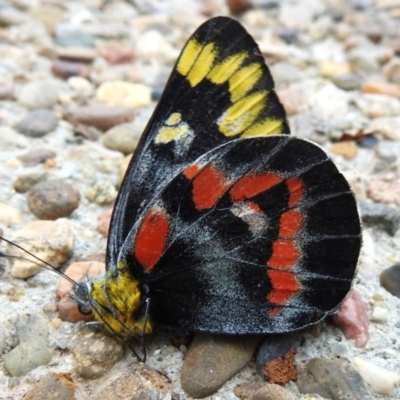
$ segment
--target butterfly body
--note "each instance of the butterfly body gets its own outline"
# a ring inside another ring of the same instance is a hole
[[[336,309],[351,287],[361,244],[361,232],[356,203],[348,183],[322,149],[312,143],[291,136],[284,111],[273,89],[273,81],[255,42],[240,24],[228,18],[220,17],[208,21],[195,32],[182,51],[161,99],[143,135],[126,173],[113,211],[107,247],[107,274],[102,278],[88,282],[85,296],[77,296],[80,303],[89,305],[98,321],[106,330],[124,338],[150,333],[155,326],[228,334],[278,333],[301,329],[317,322]]]

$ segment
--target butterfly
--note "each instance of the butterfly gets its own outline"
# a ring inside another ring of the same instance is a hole
[[[108,238],[105,275],[75,285],[73,297],[83,312],[93,312],[97,326],[123,339],[142,338],[158,327],[224,334],[255,334],[282,333],[301,329],[316,323],[335,311],[352,286],[361,245],[361,227],[355,198],[347,181],[324,151],[314,143],[291,136],[284,109],[275,93],[273,80],[255,41],[237,21],[226,17],[217,17],[207,21],[194,32],[181,52],[160,100],[143,134],[123,180],[113,211]]]

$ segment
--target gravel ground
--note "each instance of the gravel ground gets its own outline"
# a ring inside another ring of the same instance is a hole
[[[365,219],[363,250],[354,287],[368,306],[369,340],[365,347],[356,347],[354,341],[345,339],[341,331],[329,324],[322,325],[320,333],[309,332],[297,350],[295,361],[297,366],[316,357],[332,360],[343,359],[356,366],[358,357],[373,364],[372,370],[362,363],[370,399],[385,399],[387,394],[399,399],[400,393],[390,385],[400,383],[400,281],[393,281],[398,297],[388,292],[379,282],[381,272],[400,261],[399,221],[400,187],[400,0],[330,1],[326,0],[284,1],[253,1],[247,10],[240,1],[226,3],[218,0],[188,1],[60,1],[0,0],[0,227],[5,238],[12,238],[25,246],[32,242],[35,253],[63,267],[80,260],[101,260],[105,253],[106,239],[98,221],[111,207],[126,161],[154,108],[171,69],[184,43],[197,26],[211,16],[231,14],[245,8],[236,16],[256,39],[274,76],[279,96],[288,113],[293,134],[316,141],[330,154],[352,184]],[[24,268],[2,262],[0,266],[0,348],[3,355],[0,361],[0,399],[20,399],[29,391],[29,398],[38,398],[46,390],[57,392],[49,382],[42,388],[38,382],[53,371],[63,389],[73,387],[75,392],[64,398],[85,399],[109,395],[105,385],[135,361],[134,357],[111,339],[89,331],[80,324],[63,321],[57,311],[55,291],[60,277],[44,269],[33,276]],[[151,340],[147,365],[167,376],[171,382],[164,382],[162,376],[151,377],[143,398],[188,399],[180,385],[180,373],[187,348],[186,343],[173,347],[169,333],[159,333]],[[262,382],[252,361],[209,399],[232,399],[234,386],[242,382]],[[44,209],[38,199],[47,189],[64,200],[60,209]],[[299,393],[298,385],[290,381],[284,388],[296,399],[323,398]],[[61,186],[39,189],[36,195],[29,190],[35,183],[58,179]],[[381,366],[388,381],[381,390],[373,385],[373,379],[381,374]],[[52,219],[54,211],[59,218],[50,225],[31,226],[31,222]],[[11,361],[11,350],[18,348],[20,352]],[[46,364],[32,369],[26,362]],[[356,385],[348,391],[355,399]],[[45,112],[39,116],[33,113],[37,108]],[[91,359],[89,367],[79,360]],[[67,381],[60,383],[61,373]]]

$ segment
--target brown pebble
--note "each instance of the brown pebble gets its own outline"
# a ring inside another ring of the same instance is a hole
[[[35,383],[32,388],[28,391],[24,397],[24,400],[43,400],[44,398],[47,400],[76,400],[75,393],[77,387],[69,374],[63,374],[49,373],[42,377],[39,382]]]
[[[113,208],[111,208],[101,214],[98,219],[97,230],[102,236],[107,237],[108,235],[111,218]]]
[[[134,115],[134,111],[131,108],[119,106],[112,106],[95,104],[97,105],[83,106],[67,110],[64,113],[64,118],[71,123],[75,125],[78,124],[85,124],[94,126],[103,131],[106,131],[114,126],[122,123],[131,121]]]
[[[256,382],[254,383],[242,383],[235,386],[234,391],[235,396],[242,400],[293,400],[292,395],[286,390],[279,385],[262,382]]]
[[[102,133],[96,127],[83,124],[79,124],[73,127],[74,135],[80,135],[91,141],[95,141],[99,139]]]
[[[279,384],[285,384],[290,381],[297,381],[297,372],[294,366],[294,358],[297,353],[297,349],[292,349],[283,357],[279,357],[265,364],[262,373],[267,378],[269,382]]]
[[[356,290],[352,289],[338,308],[337,313],[332,316],[332,320],[335,325],[341,329],[346,339],[351,339],[355,340],[355,347],[362,348],[366,345],[369,339],[369,333],[368,328],[369,324],[368,311],[368,307],[363,301],[360,295]]]
[[[379,82],[373,82],[369,81],[371,82],[365,82],[361,87],[361,91],[365,93],[381,94],[384,95],[400,98],[400,86],[396,84],[391,83]]]
[[[51,70],[54,75],[59,77],[63,79],[67,79],[74,76],[79,76],[85,78],[89,76],[89,68],[85,65],[81,64],[77,62],[64,60],[60,59],[55,59],[53,63]]]
[[[389,292],[396,297],[400,298],[400,263],[397,263],[386,269],[380,274],[380,282],[383,287]]]
[[[56,153],[54,151],[47,149],[43,148],[39,148],[39,149],[32,150],[29,152],[22,155],[16,157],[22,162],[22,163],[25,167],[39,165],[37,164],[43,163],[47,160],[56,157]]]
[[[184,391],[190,396],[197,398],[202,398],[210,395],[216,391],[228,380],[243,368],[250,360],[259,344],[261,338],[257,336],[245,335],[247,336],[236,336],[204,334],[197,334],[194,339],[186,355],[182,369],[181,376],[181,385]]]
[[[46,174],[42,173],[32,173],[30,174],[25,174],[18,177],[13,184],[13,186],[14,190],[18,193],[25,193],[28,191],[35,185],[46,178]]]
[[[100,398],[103,400],[115,400],[118,392],[118,399],[146,400],[149,399],[161,399],[168,398],[166,393],[171,393],[169,398],[175,398],[170,391],[171,382],[166,376],[150,368],[146,364],[140,363],[141,364],[134,363],[123,368],[103,381],[94,394],[93,398]]]
[[[80,199],[79,191],[73,186],[66,182],[61,180],[49,180],[47,181],[39,182],[28,192],[27,196],[28,206],[34,215],[41,219],[48,220],[55,220],[58,218],[69,216],[79,205]]]
[[[247,0],[229,0],[227,1],[229,9],[232,14],[239,14],[244,12],[250,8],[250,2]]]
[[[333,144],[329,149],[331,153],[339,155],[348,160],[354,159],[357,154],[358,150],[356,143],[353,141],[341,141],[343,142],[338,142]]]
[[[130,63],[134,61],[135,57],[135,52],[131,48],[125,47],[118,43],[109,43],[102,46],[98,49],[100,55],[110,64],[119,64]]]

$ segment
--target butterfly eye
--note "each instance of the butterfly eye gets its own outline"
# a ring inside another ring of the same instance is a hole
[[[80,313],[84,315],[88,315],[92,313],[92,309],[90,305],[86,303],[84,304],[78,304],[78,309]]]

